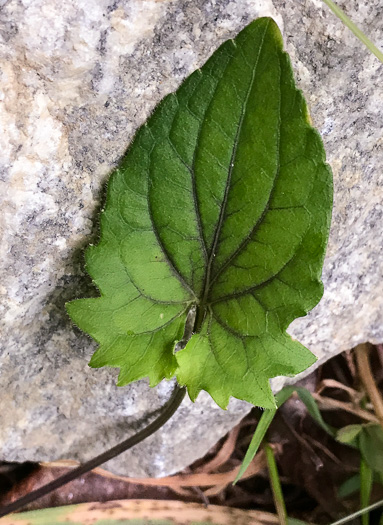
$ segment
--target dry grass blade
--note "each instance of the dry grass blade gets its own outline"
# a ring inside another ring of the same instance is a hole
[[[222,484],[206,489],[204,492],[205,496],[208,497],[212,497],[217,496],[222,493],[222,492],[227,486],[227,484]]]
[[[354,359],[354,355],[352,351],[350,350],[344,352],[344,356],[352,377],[353,378],[355,379],[357,376],[357,371]]]
[[[190,489],[179,487],[173,486],[172,489],[172,491],[182,498],[186,498],[189,499],[193,497],[194,495],[194,494]]]
[[[211,472],[217,469],[223,465],[229,460],[235,449],[237,440],[241,426],[237,425],[228,435],[226,440],[221,448],[212,460],[197,468],[194,472]]]
[[[230,525],[234,523],[238,525],[278,525],[278,518],[271,513],[251,510],[245,510],[211,505],[207,508],[200,504],[175,501],[141,500],[118,500],[104,503],[89,503],[77,505],[73,507],[61,507],[57,509],[58,513],[56,523],[79,523],[83,524],[98,523],[130,523],[145,522],[149,520],[155,520],[162,523],[170,520],[178,525],[187,525],[191,523],[204,523],[224,525]],[[12,516],[2,518],[2,525],[31,525],[36,522],[30,513],[22,513],[17,516],[17,520]],[[52,523],[51,518],[47,519],[44,523]],[[42,520],[45,511],[41,511]],[[53,509],[48,509],[51,514]]]
[[[312,444],[312,447],[315,447],[319,449],[329,458],[334,462],[339,465],[343,465],[343,463],[324,445],[317,440],[312,437],[307,435],[306,440]]]
[[[116,475],[102,468],[95,468],[92,472],[104,477],[126,482],[147,486],[165,486],[174,489],[192,487],[206,487],[225,486],[234,481],[235,478],[240,468],[240,464],[236,467],[226,472],[220,473],[199,472],[188,474],[181,474],[159,478],[134,478]],[[247,471],[243,479],[247,479],[257,474],[266,467],[265,454],[261,451],[254,459]],[[61,467],[74,468],[78,466],[77,462],[69,460],[62,460],[50,463],[41,463],[41,466],[52,467]]]
[[[349,395],[352,402],[358,404],[363,397],[363,393],[359,392],[356,390],[336,380],[332,379],[323,379],[319,384],[317,388],[317,393],[320,394],[327,388],[339,389],[345,392]]]
[[[379,365],[376,370],[376,379],[377,383],[381,382],[383,378],[383,344],[378,344],[380,345],[376,345],[376,354],[378,358],[379,362]]]
[[[233,482],[240,468],[240,465],[229,471],[221,473],[202,473],[182,474],[160,478],[133,478],[115,475],[101,468],[97,468],[92,472],[102,475],[102,476],[142,485],[175,487],[204,487],[222,485],[226,485]],[[254,459],[247,471],[243,479],[247,479],[257,474],[266,467],[266,462],[264,453],[260,452]]]
[[[383,400],[379,392],[370,368],[368,352],[369,348],[368,344],[361,344],[356,347],[355,350],[359,374],[364,387],[373,406],[376,415],[380,424],[383,429]]]
[[[312,395],[318,403],[320,408],[324,410],[344,410],[357,416],[364,420],[376,423],[379,423],[377,417],[371,413],[367,411],[354,406],[353,404],[340,401],[314,393]]]

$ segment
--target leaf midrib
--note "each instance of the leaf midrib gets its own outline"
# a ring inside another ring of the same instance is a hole
[[[189,171],[191,179],[193,200],[203,254],[206,262],[201,297],[199,301],[194,292],[174,263],[163,242],[155,224],[152,212],[150,199],[148,197],[148,208],[154,234],[165,257],[173,273],[183,286],[195,297],[204,317],[206,312],[207,305],[225,301],[245,295],[269,283],[291,260],[294,256],[274,275],[265,281],[242,292],[230,294],[212,301],[208,300],[212,285],[218,277],[231,263],[247,244],[263,220],[268,210],[280,169],[278,164],[272,187],[265,207],[256,223],[246,237],[219,269],[212,279],[212,268],[216,251],[224,222],[233,171],[243,123],[246,113],[247,106],[256,78],[256,74],[269,24],[267,24],[263,33],[256,61],[252,69],[252,74],[248,89],[243,103],[235,137],[226,181],[224,195],[209,254],[203,233],[199,209],[199,203],[196,189],[195,162],[199,146],[200,135],[204,120],[211,105],[210,102],[201,120],[191,167],[186,163],[176,148],[174,143],[169,139],[171,146],[185,167]],[[150,152],[149,174],[152,167],[151,150]],[[172,129],[178,109],[173,118],[170,130]],[[178,106],[180,101],[175,96]],[[218,88],[219,81],[214,91]],[[196,317],[201,319],[201,314]],[[189,109],[187,103],[185,108]],[[231,42],[236,46],[235,41]]]
[[[242,108],[234,142],[233,149],[230,161],[228,174],[226,182],[224,196],[219,217],[214,234],[212,246],[205,272],[201,308],[205,310],[208,298],[211,286],[215,280],[216,276],[211,281],[211,272],[216,250],[223,224],[226,210],[232,175],[235,163],[235,159],[239,142],[240,135],[242,130],[242,126],[246,111],[247,106],[252,89],[253,89],[260,57],[262,52],[265,38],[268,29],[269,23],[265,27],[265,28],[259,48],[257,59],[252,71],[252,76]]]

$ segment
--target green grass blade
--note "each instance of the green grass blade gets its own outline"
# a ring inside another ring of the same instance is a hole
[[[344,11],[337,6],[332,0],[323,0],[325,3],[333,12],[353,33],[369,50],[372,53],[383,63],[383,54],[374,44],[358,27],[344,12]]]
[[[361,456],[360,467],[360,498],[361,508],[367,507],[370,501],[371,492],[373,483],[373,472],[364,459]],[[369,513],[362,514],[362,525],[369,525]]]
[[[330,435],[334,438],[334,430],[328,425],[327,425],[323,419],[317,404],[315,400],[311,394],[307,389],[301,387],[297,387],[296,390],[300,399],[305,405],[308,411],[311,416],[322,428],[324,430]]]
[[[256,430],[251,441],[240,469],[233,483],[234,486],[240,479],[246,471],[258,450],[265,435],[276,413],[276,409],[265,409],[256,428]]]
[[[269,409],[264,411],[258,424],[239,471],[233,483],[235,485],[240,479],[246,471],[258,450],[261,443],[276,413],[277,409]],[[288,399],[289,399],[295,390],[295,387],[284,387],[276,396],[276,401],[278,408]]]
[[[265,450],[268,467],[274,502],[279,520],[280,525],[287,525],[287,513],[284,499],[281,485],[276,462],[273,451],[269,444],[264,444],[264,450]]]

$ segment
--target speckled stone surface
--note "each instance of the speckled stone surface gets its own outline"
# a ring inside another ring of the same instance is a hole
[[[302,1],[266,0],[94,0],[91,7],[86,0],[0,0],[0,156],[1,248],[0,271],[1,320],[0,377],[0,457],[9,461],[71,459],[84,460],[133,433],[166,400],[172,385],[165,383],[151,391],[145,381],[120,389],[114,386],[116,371],[88,369],[87,362],[96,345],[71,326],[64,309],[65,300],[96,294],[83,270],[83,247],[98,240],[97,212],[102,204],[105,180],[131,140],[134,132],[164,95],[176,89],[184,77],[204,63],[217,46],[258,16],[273,16],[282,29],[299,84],[306,94],[313,120],[323,137],[335,179],[335,207],[330,243],[324,270],[325,296],[309,317],[295,321],[289,331],[323,360],[361,341],[383,342],[382,268],[383,158],[382,120],[383,108],[383,67],[319,0]],[[207,395],[202,395],[194,406],[188,400],[164,429],[134,450],[107,464],[116,473],[132,475],[162,475],[177,471],[202,455],[249,410],[249,405],[234,400],[227,413],[214,406]],[[383,8],[381,0],[341,0],[341,4],[379,46],[383,48]],[[280,387],[282,380],[276,379],[273,386]]]

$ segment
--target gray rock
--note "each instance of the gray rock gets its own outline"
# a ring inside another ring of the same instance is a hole
[[[65,300],[97,294],[83,270],[83,248],[98,237],[97,213],[103,200],[103,185],[137,129],[164,95],[172,91],[224,41],[258,16],[272,15],[280,25],[300,84],[308,99],[314,124],[321,130],[335,178],[335,206],[330,243],[324,270],[325,296],[313,313],[294,322],[289,331],[318,355],[320,362],[362,341],[383,342],[382,309],[382,196],[383,144],[381,134],[383,67],[319,0],[290,2],[279,0],[173,0],[95,0],[90,8],[86,0],[2,0],[0,14],[1,135],[0,140],[1,184],[0,188],[2,253],[0,274],[1,312],[1,384],[0,439],[1,458],[11,461],[71,459],[86,460],[135,431],[167,399],[172,384],[166,383],[151,391],[145,381],[120,389],[114,386],[116,370],[91,370],[86,365],[96,345],[72,326],[64,310]],[[164,429],[144,443],[108,464],[108,468],[119,474],[151,476],[175,472],[202,455],[249,410],[249,405],[233,400],[227,413],[215,406],[207,395],[201,395],[194,406],[188,400]],[[382,9],[380,0],[340,2],[377,44],[383,45]],[[274,388],[280,388],[285,379],[275,379]]]

